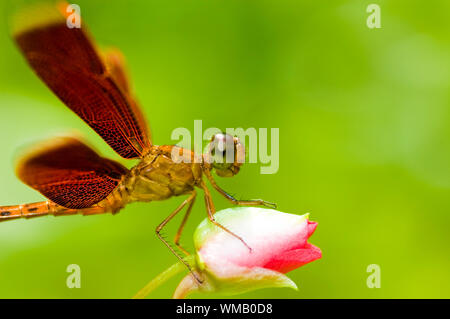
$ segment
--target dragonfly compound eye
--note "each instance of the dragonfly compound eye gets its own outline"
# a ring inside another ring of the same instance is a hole
[[[215,169],[218,176],[225,177],[229,177],[233,176],[239,172],[239,168],[242,164],[245,157],[245,150],[243,146],[240,142],[239,138],[230,135],[225,133],[220,133],[213,136],[210,145],[210,150],[212,165]]]

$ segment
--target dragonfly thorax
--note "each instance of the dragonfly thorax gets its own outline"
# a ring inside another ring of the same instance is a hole
[[[163,200],[171,197],[190,193],[202,180],[202,163],[197,163],[186,161],[180,161],[172,159],[172,152],[176,146],[163,145],[165,146],[153,146],[151,151],[142,159],[140,163],[131,169],[130,174],[125,178],[124,182],[130,195],[131,201],[148,201]],[[193,157],[193,153],[189,150],[181,149],[187,154]]]

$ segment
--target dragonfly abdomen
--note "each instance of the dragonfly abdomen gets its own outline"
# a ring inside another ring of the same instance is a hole
[[[4,221],[19,218],[30,218],[48,215],[55,215],[60,213],[69,214],[76,214],[77,210],[72,209],[68,209],[64,207],[58,205],[50,201],[44,201],[40,202],[9,206],[0,206],[0,221]]]
[[[9,206],[0,206],[0,222],[20,218],[31,218],[45,216],[49,215],[60,216],[74,215],[77,214],[88,215],[101,214],[110,212],[115,213],[119,211],[123,207],[123,203],[117,203],[115,199],[107,199],[91,207],[76,209],[63,207],[49,200],[40,202]]]

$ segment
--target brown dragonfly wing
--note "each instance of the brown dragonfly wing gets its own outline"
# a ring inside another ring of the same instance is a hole
[[[129,74],[126,68],[125,58],[121,52],[121,51],[115,48],[111,48],[104,51],[103,54],[104,60],[107,70],[117,84],[122,90],[124,93],[131,94],[132,89],[132,85],[130,79]]]
[[[151,146],[144,118],[136,103],[124,88],[124,82],[118,79],[117,75],[111,74],[84,30],[84,24],[79,28],[68,28],[64,16],[53,12],[46,21],[47,10],[33,13],[40,18],[35,23],[27,22],[25,27],[16,27],[13,35],[20,49],[28,62],[35,72],[58,97],[64,103],[79,116],[105,140],[118,154],[125,158],[131,158],[142,157]],[[20,20],[26,20],[22,15]]]
[[[23,182],[41,193],[55,203],[67,208],[77,209],[90,207],[104,199],[117,187],[123,175],[128,172],[127,168],[112,160],[101,157],[93,150],[75,138],[66,137],[54,139],[42,145],[19,161],[17,168],[17,175]]]
[[[128,70],[127,70],[125,57],[119,49],[115,48],[113,49],[109,49],[103,53],[104,55],[104,59],[107,70],[111,75],[115,82],[120,87],[122,91],[128,98],[130,102],[130,106],[132,110],[135,115],[140,127],[147,133],[147,137],[152,145],[150,130],[143,114],[140,108],[135,96],[134,96]]]

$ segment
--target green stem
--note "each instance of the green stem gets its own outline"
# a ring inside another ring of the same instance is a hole
[[[147,296],[154,290],[164,283],[169,279],[187,268],[185,266],[182,262],[178,262],[171,266],[153,279],[143,288],[134,296],[131,298],[136,299],[143,299]],[[190,264],[194,260],[193,256],[189,256],[185,258],[186,262]]]

